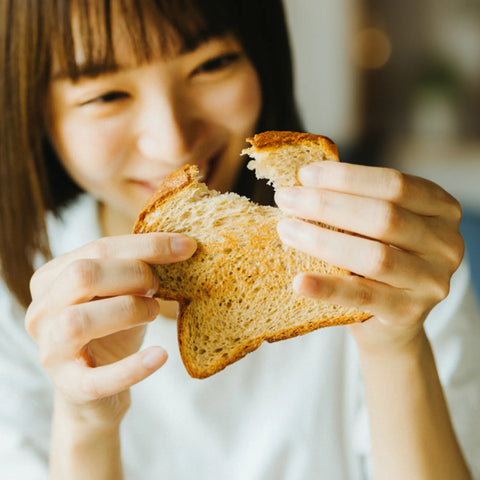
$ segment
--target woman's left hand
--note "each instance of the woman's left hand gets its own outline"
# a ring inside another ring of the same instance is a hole
[[[424,320],[433,307],[447,296],[452,275],[458,267],[463,257],[464,245],[459,229],[461,210],[460,203],[437,185],[427,180],[389,169],[326,161],[309,165],[298,173],[303,186],[280,189],[276,194],[276,202],[282,210],[296,218],[282,220],[278,227],[281,240],[286,244],[356,274],[352,276],[328,276],[311,272],[298,274],[293,283],[298,294],[354,308],[373,314],[368,321],[350,327],[360,349],[372,353],[393,352],[405,349],[422,332]],[[303,220],[309,220],[333,226],[343,231],[334,231]]]

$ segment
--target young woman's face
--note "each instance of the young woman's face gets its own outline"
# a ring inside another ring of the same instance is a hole
[[[232,36],[208,41],[191,52],[158,58],[148,63],[137,65],[130,61],[131,55],[117,58],[122,67],[117,71],[96,76],[82,76],[75,82],[61,77],[52,79],[49,95],[49,113],[48,128],[51,141],[65,168],[80,186],[94,195],[108,208],[121,213],[133,221],[141,207],[163,179],[173,171],[188,163],[197,165],[210,188],[222,191],[231,188],[241,165],[240,152],[244,145],[245,138],[253,133],[261,110],[261,96],[258,75],[238,42]]]

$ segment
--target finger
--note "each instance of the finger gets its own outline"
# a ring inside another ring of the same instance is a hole
[[[281,239],[285,244],[318,258],[328,263],[350,271],[399,288],[411,288],[412,278],[419,284],[423,281],[428,281],[431,269],[428,263],[420,257],[403,251],[397,248],[372,240],[324,228],[296,219],[286,219],[279,222],[277,229]]]
[[[159,315],[159,305],[156,299],[127,295],[98,300],[84,304],[69,306],[51,323],[50,330],[46,332],[47,338],[41,343],[46,343],[50,346],[44,355],[67,358],[78,353],[91,340],[136,327],[152,321]]]
[[[79,259],[70,264],[60,274],[54,282],[51,295],[54,305],[68,305],[72,303],[83,303],[98,297],[107,297],[127,294],[151,297],[157,292],[159,285],[159,279],[148,264],[140,260],[122,259]]]
[[[105,237],[92,242],[70,253],[57,257],[40,268],[32,278],[30,285],[33,299],[43,294],[50,288],[53,281],[68,264],[80,259],[136,259],[151,264],[165,264],[185,260],[193,254],[196,248],[196,242],[191,238],[182,235],[165,233],[145,233],[147,234]]]
[[[426,179],[402,173],[392,169],[378,167],[374,167],[327,161],[319,162],[300,169],[298,176],[303,185],[348,193],[355,195],[376,198],[392,202],[406,209],[422,215],[437,216],[450,219],[454,222],[459,223],[461,218],[461,208],[459,202],[438,185]]]
[[[86,395],[92,399],[98,399],[108,397],[125,390],[143,380],[164,365],[167,359],[167,353],[160,347],[151,347],[143,351],[136,353],[112,364],[96,368],[90,368],[85,371],[85,378],[83,384],[83,389]]]
[[[281,209],[293,216],[322,223],[341,229],[379,240],[385,243],[395,245],[400,248],[419,253],[432,252],[441,252],[445,250],[445,244],[437,234],[434,226],[429,217],[420,216],[388,201],[348,194],[316,188],[302,187],[292,187],[277,190],[275,199]]]
[[[39,329],[42,324],[42,319],[56,316],[61,310],[73,304],[86,303],[94,298],[130,295],[152,297],[158,289],[159,281],[151,267],[144,262],[138,260],[110,259],[99,260],[95,259],[80,259],[69,264],[53,282],[50,286],[48,293],[33,301],[27,311],[25,318],[25,326],[28,332],[33,338],[37,338]]]
[[[62,391],[68,391],[70,398],[76,392],[76,400],[82,402],[89,402],[114,395],[123,391],[143,380],[160,368],[167,361],[167,353],[160,347],[150,347],[145,350],[131,355],[117,362],[102,367],[91,368],[79,362],[69,365],[58,375],[56,380]]]
[[[382,283],[356,276],[339,276],[323,275],[309,272],[299,274],[294,278],[293,287],[296,292],[301,295],[350,308],[354,308],[378,318],[384,323],[394,323],[405,326],[419,319],[419,303],[413,299],[409,292],[402,289],[398,289]]]

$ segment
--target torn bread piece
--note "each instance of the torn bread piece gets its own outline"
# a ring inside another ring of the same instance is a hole
[[[300,168],[314,162],[325,161],[339,161],[337,148],[334,142],[326,137],[309,133],[303,133],[284,131],[267,131],[246,139],[252,145],[241,152],[254,158],[247,165],[248,169],[255,170],[255,174],[258,179],[267,179],[269,184],[276,188],[295,186],[300,185],[297,175]]]

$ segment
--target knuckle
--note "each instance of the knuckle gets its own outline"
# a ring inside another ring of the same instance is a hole
[[[389,247],[383,244],[378,243],[374,247],[370,256],[370,261],[368,266],[366,267],[369,271],[369,275],[374,278],[383,275],[387,273],[392,269],[394,260],[391,252]]]
[[[392,169],[385,169],[386,175],[385,181],[386,189],[390,192],[390,196],[391,200],[396,202],[400,202],[406,198],[408,194],[408,183],[406,175],[396,170]]]
[[[463,215],[462,207],[460,202],[454,197],[444,190],[442,188],[440,196],[441,196],[440,200],[443,201],[446,206],[445,211],[448,216],[453,222],[456,226],[460,225]]]
[[[363,285],[360,285],[356,293],[356,303],[360,308],[369,306],[372,304],[373,298],[373,294],[371,289]]]
[[[80,308],[76,306],[71,306],[64,309],[59,316],[57,329],[54,330],[56,338],[61,341],[66,339],[69,340],[79,339],[83,338],[88,327],[88,315]]]
[[[41,280],[41,276],[39,272],[39,270],[37,270],[32,276],[29,283],[29,288],[32,298],[35,298],[36,294],[40,289]]]
[[[452,216],[456,222],[456,223],[460,224],[463,214],[461,203],[456,199],[452,197]]]
[[[433,284],[432,289],[432,297],[436,304],[443,300],[447,297],[450,291],[450,283],[449,278],[448,280],[438,281]]]
[[[39,305],[38,302],[32,302],[28,307],[25,314],[24,322],[24,326],[27,333],[38,343],[41,334],[44,329],[46,324],[43,320],[45,315],[45,305]]]
[[[139,297],[132,295],[125,295],[121,301],[120,308],[125,317],[128,318],[135,317],[141,311],[142,307],[146,308],[143,301]]]
[[[153,288],[157,288],[158,284],[158,280],[152,269],[148,264],[140,260],[136,260],[132,262],[130,274],[132,279],[138,284],[142,291],[149,291]]]
[[[135,260],[132,264],[132,275],[137,279],[143,281],[151,281],[152,275],[153,275],[150,267],[144,262],[139,260]]]
[[[95,258],[107,258],[111,256],[111,247],[108,238],[103,237],[92,242],[88,245],[87,250],[90,255]]]
[[[450,246],[451,246],[453,259],[454,269],[458,268],[464,256],[465,252],[465,242],[461,234],[457,232]]]
[[[68,268],[68,273],[71,278],[73,283],[78,290],[83,291],[88,289],[97,282],[100,275],[100,267],[97,261],[90,259],[80,259],[72,262]]]
[[[443,248],[442,252],[444,261],[449,269],[451,275],[453,274],[460,264],[464,256],[465,250],[465,243],[463,238],[461,234],[457,231],[452,235],[447,235],[441,240],[443,244]]]
[[[24,321],[24,325],[27,332],[31,337],[35,337],[36,333],[36,327],[35,329],[38,319],[38,315],[34,312],[35,308],[33,303],[28,306],[26,312]]]
[[[398,230],[402,229],[403,219],[397,206],[389,202],[383,202],[380,207],[377,218],[378,218],[378,233],[381,235],[389,235],[393,233],[393,230]]]

